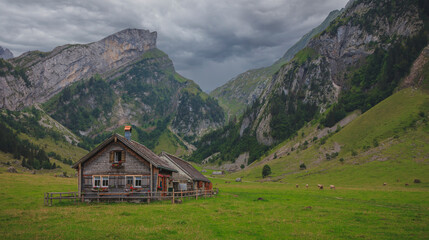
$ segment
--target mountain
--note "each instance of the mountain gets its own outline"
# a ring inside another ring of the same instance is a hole
[[[49,52],[32,51],[9,61],[2,60],[0,67],[0,80],[1,92],[0,107],[12,110],[19,110],[39,103],[44,111],[77,135],[83,138],[87,148],[100,141],[107,135],[114,131],[120,131],[124,124],[135,125],[134,138],[154,148],[162,143],[158,140],[164,139],[174,143],[178,149],[186,150],[185,140],[190,140],[214,128],[220,127],[224,121],[224,114],[216,101],[203,92],[194,82],[179,75],[175,70],[172,62],[168,55],[156,48],[157,33],[138,29],[126,29],[93,43],[60,46]]]
[[[14,57],[13,53],[10,50],[6,48],[4,48],[0,46],[0,58],[5,59],[9,59]]]
[[[352,3],[322,32],[313,37],[304,49],[298,52],[291,61],[284,65],[270,79],[257,101],[245,111],[238,123],[229,125],[206,136],[197,144],[198,149],[190,159],[199,163],[212,155],[211,162],[233,160],[242,154],[248,153],[248,164],[256,160],[271,147],[297,135],[297,131],[309,122],[319,123],[321,127],[332,127],[348,114],[356,110],[367,111],[384,99],[390,96],[408,74],[412,65],[428,42],[428,9],[425,1],[403,0],[394,2],[390,1],[360,0]],[[232,144],[246,142],[247,144]]]
[[[217,88],[210,93],[211,96],[219,100],[219,102],[229,116],[238,115],[242,114],[246,107],[252,104],[260,95],[266,86],[273,74],[279,70],[281,66],[291,60],[297,52],[304,48],[307,45],[311,38],[318,34],[327,28],[332,20],[336,18],[344,10],[335,10],[331,12],[321,24],[306,34],[285,53],[283,57],[277,60],[272,66],[249,70],[236,76],[225,84]]]
[[[157,33],[145,30],[131,29],[126,29],[96,42],[88,44],[81,44],[67,45],[56,47],[53,51],[49,52],[31,51],[11,60],[12,65],[23,68],[26,76],[13,81],[6,77],[6,81],[4,78],[0,79],[0,85],[3,89],[1,93],[3,97],[0,101],[0,107],[12,110],[19,109],[26,106],[30,106],[35,103],[41,103],[46,101],[65,87],[77,81],[84,79],[88,79],[95,74],[110,75],[114,71],[140,58],[142,54],[149,50],[156,48],[156,41]]]

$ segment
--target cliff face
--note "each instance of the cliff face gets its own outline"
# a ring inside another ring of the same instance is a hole
[[[23,85],[21,81],[14,82],[0,77],[1,94],[4,98],[0,100],[0,108],[17,109],[37,103],[45,102],[65,87],[76,81],[90,77],[96,73],[106,75],[110,72],[138,59],[145,52],[156,47],[156,41],[157,33],[145,30],[133,29],[126,29],[103,39],[97,42],[81,45],[65,45],[54,49],[53,51],[45,53],[36,51],[28,52],[17,58],[11,61],[14,65],[25,69],[29,84]]]
[[[346,72],[348,67],[357,65],[362,59],[374,52],[375,47],[379,46],[387,50],[391,46],[392,42],[386,40],[411,36],[417,34],[423,27],[423,22],[419,14],[418,6],[410,1],[399,1],[395,6],[389,1],[367,1],[356,1],[353,6],[345,11],[341,17],[328,28],[326,32],[317,38],[313,39],[308,46],[316,50],[319,54],[327,59],[332,76],[332,81],[341,86],[344,84],[342,73]]]
[[[324,112],[328,106],[337,101],[340,93],[349,88],[348,81],[346,76],[363,64],[368,56],[374,53],[375,49],[379,48],[388,50],[395,42],[417,34],[424,27],[417,4],[405,0],[395,5],[388,1],[375,1],[366,0],[355,2],[345,11],[322,33],[310,40],[306,48],[302,50],[287,64],[283,66],[267,85],[260,99],[261,104],[257,112],[257,116],[252,124],[244,124],[253,129],[259,142],[268,146],[275,142],[277,129],[272,129],[282,124],[291,125],[292,121],[289,117],[296,116],[300,109],[312,109],[317,108],[319,112]],[[246,115],[244,119],[250,119]]]

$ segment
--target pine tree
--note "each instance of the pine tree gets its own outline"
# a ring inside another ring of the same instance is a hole
[[[262,177],[264,178],[270,175],[271,174],[271,170],[270,166],[266,164],[267,165],[264,165],[262,172]]]

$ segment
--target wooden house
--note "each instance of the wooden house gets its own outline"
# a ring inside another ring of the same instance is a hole
[[[78,193],[81,200],[101,199],[100,197],[107,199],[111,198],[132,199],[138,199],[138,195],[147,196],[156,193],[171,191],[173,187],[172,180],[172,174],[178,172],[171,166],[173,165],[157,155],[140,143],[131,140],[131,127],[127,126],[125,129],[125,137],[118,134],[114,134],[78,161],[73,166],[78,172]]]
[[[212,184],[209,179],[208,179],[188,162],[173,155],[169,154],[163,151],[160,156],[165,160],[171,164],[170,166],[177,170],[177,172],[173,172],[173,186],[175,191],[186,190],[212,190]]]

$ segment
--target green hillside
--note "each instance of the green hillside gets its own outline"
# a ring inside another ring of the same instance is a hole
[[[429,110],[429,95],[426,91],[407,88],[396,93],[375,106],[338,131],[332,133],[321,139],[317,139],[313,142],[307,140],[307,145],[303,142],[306,136],[312,136],[319,131],[315,125],[298,131],[306,134],[302,137],[287,141],[272,150],[267,156],[274,155],[284,145],[289,146],[288,153],[273,160],[259,160],[241,172],[235,173],[232,177],[239,176],[249,180],[262,180],[262,168],[266,163],[271,167],[272,173],[269,180],[304,184],[309,183],[333,184],[343,186],[360,184],[367,185],[380,185],[384,182],[394,185],[402,185],[412,182],[415,177],[429,184],[429,177],[427,173],[429,169],[429,126],[428,122]],[[306,169],[300,170],[300,164],[306,164]],[[299,146],[295,149],[290,149],[295,145]]]
[[[51,118],[44,112],[35,108],[30,108],[19,111],[12,111],[4,110],[0,111],[0,124],[1,128],[0,149],[0,172],[12,166],[19,172],[29,172],[57,174],[66,172],[69,175],[74,175],[76,171],[69,166],[85,155],[87,151],[77,146],[80,139],[73,134],[63,126]]]

